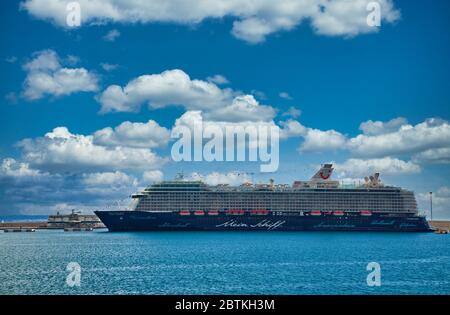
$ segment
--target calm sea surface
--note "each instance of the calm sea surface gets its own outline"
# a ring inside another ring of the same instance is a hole
[[[287,232],[169,232],[147,233],[110,233],[105,230],[90,232],[41,231],[33,233],[0,233],[0,294],[7,294],[450,294],[450,235],[439,235],[431,233],[367,233],[345,232],[340,233],[300,232],[293,233]],[[369,262],[378,262],[381,267],[381,287],[369,287],[365,281],[369,272],[365,269]],[[80,287],[71,287],[66,284],[68,262],[77,262],[81,267]]]

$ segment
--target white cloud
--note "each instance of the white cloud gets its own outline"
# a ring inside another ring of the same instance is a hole
[[[143,173],[142,180],[143,183],[148,184],[155,182],[161,181],[163,178],[163,173],[159,170],[153,170],[151,171],[146,171]]]
[[[218,74],[210,77],[207,77],[207,81],[210,82],[220,85],[226,84],[230,83],[228,79],[222,75]]]
[[[254,120],[256,121],[248,120],[244,121],[216,120],[210,120],[205,117],[201,111],[186,111],[183,115],[176,119],[173,130],[180,126],[187,127],[193,132],[197,129],[200,133],[205,130],[211,130],[214,128],[219,128],[225,138],[227,134],[227,130],[231,132],[241,130],[246,131],[248,127],[256,128],[257,131],[260,127],[268,129],[273,127],[277,127],[273,121],[262,121]],[[258,138],[248,137],[242,138],[238,137],[236,141],[236,146],[242,146],[252,148],[259,148]]]
[[[125,86],[111,85],[98,95],[97,99],[101,105],[101,113],[114,111],[119,112],[137,112],[144,103],[153,108],[159,108],[174,105],[180,105],[188,110],[202,110],[208,120],[229,121],[269,121],[275,116],[276,112],[271,106],[259,104],[252,95],[241,95],[229,88],[222,89],[213,83],[190,78],[184,71],[177,69],[165,71],[159,74],[143,75],[131,81]]]
[[[292,137],[302,137],[304,141],[299,148],[299,152],[304,152],[337,150],[342,149],[346,142],[346,137],[342,134],[334,130],[328,130],[324,131],[317,129],[309,128],[304,126],[297,121],[290,119],[286,121],[281,121],[280,124],[282,126],[281,133],[281,137],[285,138]]]
[[[219,120],[211,120],[205,117],[201,111],[186,111],[183,115],[176,119],[174,126],[184,126],[188,127],[192,129],[195,127],[195,124],[203,124],[203,129],[211,126],[222,128],[224,133],[226,127],[232,128],[233,127],[246,127],[250,125],[257,126],[265,126],[270,127],[276,124],[272,121],[262,121],[254,120],[256,121],[249,120],[241,121]]]
[[[96,144],[106,146],[121,146],[141,148],[151,148],[162,147],[166,145],[170,138],[170,132],[167,128],[161,127],[155,120],[150,120],[146,123],[133,122],[126,121],[114,128],[109,127],[96,131],[93,135],[93,143]]]
[[[124,147],[120,146],[114,147],[106,147],[94,144],[92,135],[79,135],[70,133],[66,127],[59,127],[39,138],[22,140],[18,145],[22,150],[24,160],[34,168],[41,170],[60,173],[63,172],[85,172],[115,170],[140,169],[142,170],[158,168],[164,161],[159,157],[148,149]]]
[[[108,72],[110,72],[116,70],[119,66],[118,64],[102,63],[100,65],[103,69],[104,70]]]
[[[241,96],[236,96],[230,105],[224,107],[218,108],[214,110],[205,112],[205,118],[211,120],[218,120],[234,122],[245,121],[269,121],[273,119],[276,114],[275,109],[270,106],[260,105],[252,95],[243,95]]]
[[[400,127],[407,124],[407,120],[402,117],[398,117],[387,122],[377,121],[373,121],[371,120],[361,123],[359,129],[363,131],[364,134],[369,135],[378,135],[385,134],[397,131],[401,128]]]
[[[69,68],[63,67],[60,63],[60,59],[54,50],[44,50],[33,54],[33,59],[24,65],[23,68],[27,73],[24,85],[23,95],[29,100],[34,100],[39,99],[47,95],[52,95],[57,96],[68,95],[77,92],[92,92],[98,90],[98,77],[84,68]]]
[[[307,128],[297,121],[292,119],[288,119],[290,120],[280,122],[281,127],[282,127],[280,131],[281,131],[280,136],[283,138],[295,137],[306,136],[308,132],[308,128]]]
[[[287,100],[292,100],[293,98],[286,92],[280,92],[279,95],[279,97]]]
[[[137,179],[122,172],[116,171],[114,172],[108,172],[94,173],[82,174],[82,183],[89,186],[108,186],[106,187],[115,186],[137,186]]]
[[[61,68],[59,58],[56,52],[52,50],[44,50],[37,52],[33,53],[33,59],[27,63],[23,65],[24,70],[31,72],[34,71],[46,71],[44,70],[54,71]]]
[[[4,158],[0,167],[0,176],[15,177],[35,177],[43,175],[40,171],[31,169],[28,163],[26,163],[20,162],[12,158]]]
[[[289,116],[295,119],[296,118],[297,118],[301,115],[302,111],[292,106],[291,105],[287,111],[282,114],[282,116]]]
[[[114,172],[71,174],[51,174],[32,169],[25,163],[14,161],[15,166],[9,167],[7,173],[0,171],[0,212],[40,214],[45,214],[74,209],[90,212],[96,209],[103,209],[122,204],[121,209],[129,203],[128,196],[138,189],[138,182],[134,177],[118,171]],[[5,159],[8,165],[12,159]],[[17,165],[21,165],[19,171]]]
[[[332,36],[341,36],[350,37],[365,33],[377,32],[380,28],[367,26],[367,14],[368,16],[367,5],[373,0],[353,0],[349,1],[344,0],[340,1],[318,1],[319,9],[320,13],[316,14],[311,23],[317,34]],[[400,13],[394,6],[393,1],[388,0],[384,1],[378,0],[381,10],[381,17],[384,23],[392,23],[400,19]]]
[[[66,127],[59,127],[41,137],[21,140],[18,145],[22,152],[21,160],[7,158],[0,161],[0,211],[14,213],[42,213],[47,214],[53,209],[60,210],[68,208],[83,209],[88,212],[101,208],[112,208],[119,207],[123,209],[129,201],[128,196],[137,190],[141,183],[131,174],[143,172],[142,183],[148,182],[162,178],[162,173],[159,169],[166,160],[158,156],[147,148],[139,148],[143,144],[156,145],[156,141],[167,138],[168,130],[160,126],[155,122],[151,120],[147,123],[134,123],[126,122],[114,128],[110,128],[112,132],[109,142],[102,145],[94,142],[94,135],[83,135],[71,133]],[[153,140],[145,139],[145,135],[152,136]],[[161,134],[156,135],[148,132]]]
[[[76,56],[72,55],[68,55],[68,57],[67,55],[65,59],[64,57],[64,61],[68,64],[73,66],[74,65],[78,64],[80,62],[80,58]]]
[[[111,42],[113,42],[122,34],[116,29],[112,29],[114,30],[110,30],[108,33],[103,36],[103,40]]]
[[[450,147],[445,148],[430,149],[414,155],[413,160],[418,163],[442,164],[450,164]]]
[[[205,109],[209,107],[217,107],[226,105],[233,98],[233,93],[231,89],[221,89],[214,84],[204,81],[192,79],[186,73],[181,70],[176,69],[165,71],[160,74],[143,75],[131,81],[123,88],[117,85],[111,85],[96,98],[102,106],[101,112],[109,112],[113,111],[126,112],[134,112],[138,111],[141,105],[145,103],[152,107],[157,108],[172,105],[182,105],[189,109]]]
[[[375,135],[370,135],[362,134],[350,139],[347,145],[349,149],[353,154],[364,157],[377,157],[408,154],[416,154],[430,149],[445,148],[450,148],[450,124],[446,121],[434,118],[432,118],[416,125],[404,124],[399,127],[397,131],[386,133],[381,133],[377,130]]]
[[[300,152],[315,151],[319,151],[338,150],[342,148],[345,144],[346,139],[344,135],[334,130],[330,130],[324,131],[317,129],[308,128],[305,136],[304,137],[304,141],[301,145],[299,149]]]
[[[387,122],[375,121],[369,121],[361,123],[360,129],[364,132],[352,138],[348,137],[335,130],[329,130],[325,131],[306,127],[297,121],[290,119],[279,123],[282,127],[281,132],[281,137],[303,137],[304,141],[300,147],[300,151],[312,151],[345,150],[349,151],[354,157],[373,158],[410,156],[415,163],[450,163],[450,124],[448,121],[436,118],[431,118],[415,125],[408,124],[406,119],[400,117]]]
[[[187,0],[179,1],[175,0],[131,1],[109,0],[79,0],[82,11],[82,25],[97,24],[102,24],[110,22],[121,23],[155,23],[159,22],[185,24],[189,25],[199,23],[206,19],[220,19],[228,17],[234,18],[232,33],[235,37],[251,43],[263,42],[268,35],[282,31],[289,31],[295,28],[303,22],[309,22],[317,34],[332,36],[352,36],[368,33],[377,32],[380,28],[368,26],[366,19],[368,14],[367,5],[371,0],[337,0],[333,1],[319,0],[282,0],[278,1],[266,0],[253,1],[243,0],[213,0],[205,1]],[[50,21],[62,27],[68,27],[66,23],[66,4],[72,0],[27,0],[21,3],[21,8],[36,18]],[[399,19],[400,13],[395,8],[391,0],[377,0],[381,7],[381,16],[383,23],[391,23]]]
[[[348,177],[354,178],[355,177],[363,177],[378,172],[384,175],[389,175],[412,174],[419,173],[421,170],[420,166],[410,161],[405,161],[394,158],[386,157],[385,158],[375,159],[357,159],[353,158],[349,159],[343,163],[333,163],[338,176],[343,178]]]

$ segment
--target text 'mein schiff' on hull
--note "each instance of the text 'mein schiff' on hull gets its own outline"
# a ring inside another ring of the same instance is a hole
[[[366,178],[364,184],[350,188],[340,186],[338,181],[330,180],[333,169],[331,164],[324,164],[318,172],[308,181],[295,181],[292,186],[284,184],[259,184],[245,183],[236,187],[225,185],[210,186],[200,181],[187,181],[182,178],[153,184],[140,193],[132,196],[137,202],[134,210],[114,211],[95,211],[97,215],[110,231],[172,231],[185,230],[208,231],[236,231],[251,230],[274,231],[394,231],[423,232],[431,230],[424,216],[419,216],[414,193],[398,187],[385,186],[380,182],[378,173]]]

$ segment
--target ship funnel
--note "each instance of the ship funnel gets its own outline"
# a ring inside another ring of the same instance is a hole
[[[311,180],[320,181],[329,179],[333,171],[333,169],[332,164],[324,164],[320,169],[311,179]]]

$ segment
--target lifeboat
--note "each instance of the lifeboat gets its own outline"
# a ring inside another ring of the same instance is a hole
[[[362,211],[360,212],[361,216],[370,216],[373,214],[369,211]]]
[[[208,215],[219,215],[219,212],[215,210],[210,210],[212,211],[208,211]]]
[[[227,210],[226,213],[229,215],[244,215],[245,211],[244,210],[230,209],[231,210]]]
[[[251,213],[253,215],[268,215],[269,213],[269,211],[264,209],[258,209],[256,210],[251,210],[250,214]]]
[[[311,214],[313,216],[320,216],[321,214],[321,212],[319,211],[312,211]]]
[[[338,216],[343,216],[344,214],[344,212],[340,211],[335,211],[334,210],[333,215]]]
[[[205,212],[201,210],[198,210],[194,212],[194,215],[204,215],[205,213]]]
[[[184,210],[182,211],[180,211],[179,214],[182,215],[190,215],[190,211]]]

